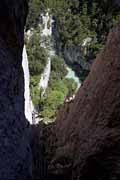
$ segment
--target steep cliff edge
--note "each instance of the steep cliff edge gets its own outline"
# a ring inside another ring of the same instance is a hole
[[[31,153],[28,136],[29,134],[29,125],[24,115],[24,85],[22,65],[22,53],[24,41],[24,27],[26,19],[27,13],[27,0],[17,0],[19,1],[14,0],[8,1],[10,0],[1,0],[0,3],[0,63],[0,178],[5,180],[10,179],[12,180],[27,179],[31,177]]]
[[[109,35],[106,45],[105,49],[97,57],[95,62],[92,67],[91,71],[88,77],[83,84],[75,98],[72,102],[64,104],[63,108],[61,110],[58,115],[56,126],[54,130],[56,134],[56,137],[54,142],[52,142],[49,136],[49,147],[53,148],[54,145],[54,150],[51,150],[52,156],[50,153],[49,174],[51,179],[59,179],[70,179],[74,180],[78,179],[83,180],[90,180],[88,179],[97,180],[105,180],[120,179],[120,120],[119,122],[120,116],[120,64],[120,24],[118,24],[116,28]]]

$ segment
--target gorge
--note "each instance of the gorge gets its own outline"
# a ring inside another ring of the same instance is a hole
[[[49,91],[50,91],[55,88],[56,97],[54,98],[59,98],[60,96],[61,100],[60,105],[64,102],[65,98],[68,94],[72,97],[74,92],[74,97],[76,91],[80,85],[80,81],[75,72],[66,64],[65,63],[64,58],[63,60],[57,55],[56,50],[54,44],[54,33],[53,35],[54,22],[50,9],[47,9],[45,13],[40,15],[40,22],[39,22],[37,31],[36,32],[33,28],[28,30],[26,33],[27,35],[27,46],[28,54],[29,66],[31,67],[32,64],[32,69],[29,71],[34,71],[34,74],[32,74],[31,79],[33,76],[33,80],[36,78],[34,78],[36,73],[34,70],[34,62],[31,63],[31,57],[33,56],[34,60],[36,57],[39,64],[40,58],[42,59],[43,58],[37,55],[35,58],[35,54],[37,54],[38,48],[42,48],[46,54],[47,55],[45,61],[43,68],[41,72],[37,74],[37,79],[40,79],[38,85],[36,85],[34,92],[31,89],[31,93],[33,92],[32,98],[35,99],[36,97],[37,105],[34,104],[33,116],[34,121],[36,119],[36,123],[39,123],[37,122],[43,120],[48,117],[44,112],[46,111],[45,107],[41,104],[44,102],[44,99],[50,103],[54,103],[55,101],[60,101],[56,99],[50,100],[51,102],[47,100],[49,95]],[[63,88],[64,89],[65,89],[61,95],[59,84],[58,87],[54,87],[54,83],[56,86],[57,80],[58,82],[57,71],[59,71],[60,75],[59,81],[63,80],[62,81],[62,84],[67,82],[68,86],[67,88],[65,84]],[[32,46],[32,38],[37,35],[38,46],[35,41],[35,46],[34,48],[30,47],[30,51],[29,48],[29,44],[30,42]],[[55,108],[57,110],[52,110],[52,105],[51,105],[51,109],[49,110],[51,114],[56,113],[59,105],[59,102],[58,103]],[[50,119],[48,118],[46,122],[50,122],[53,119],[52,114]],[[31,54],[33,48],[35,50],[34,54]],[[40,107],[44,110],[42,114]],[[37,98],[35,91],[36,93],[37,91],[38,97]],[[56,88],[57,88],[59,92],[56,92]],[[28,110],[32,108],[28,106]],[[37,118],[34,117],[38,117],[41,116],[41,118]],[[32,86],[34,86],[34,83],[32,83]],[[58,70],[60,67],[61,71]],[[49,113],[48,111],[48,115],[50,117]],[[28,104],[31,106],[31,103]],[[67,81],[68,78],[68,83]]]
[[[57,112],[57,116],[56,121],[45,125],[43,121],[36,125],[30,125],[30,124],[25,117],[25,102],[24,93],[25,87],[24,74],[22,66],[22,58],[24,43],[24,31],[26,19],[28,11],[28,4],[27,0],[11,0],[11,3],[7,0],[0,0],[0,23],[1,21],[0,31],[0,108],[0,179],[10,180],[34,180],[38,179],[49,180],[92,180],[120,180],[120,90],[120,50],[120,22],[110,31],[104,48],[97,56],[93,64],[89,74],[78,91],[75,98],[68,103],[62,103]],[[54,67],[51,60],[51,73],[55,79],[54,70],[58,66],[57,80],[58,84],[65,89],[64,84],[69,81],[63,81],[64,72],[60,78],[64,65],[63,60],[57,57],[53,59],[57,62]],[[41,60],[40,67],[42,66],[46,56],[44,49],[39,49],[37,45],[37,55],[41,54],[45,57]],[[38,72],[37,77],[34,81],[35,86],[37,78],[37,88],[40,79],[39,75],[40,71],[35,66],[35,72]],[[37,60],[33,58],[34,66],[39,64]],[[32,50],[35,48],[34,43],[34,39],[32,39]],[[52,87],[52,93],[57,91]],[[29,100],[29,88],[28,90],[27,96]],[[30,74],[32,69],[33,70],[30,65]],[[35,38],[35,42],[37,42],[37,38]],[[61,92],[64,90],[61,87]]]
[[[55,48],[54,50],[54,46],[53,42],[48,43],[47,45],[48,47],[46,47],[46,41],[43,39],[48,38],[54,39],[52,38],[54,38],[53,29],[54,25],[54,21],[52,15],[50,15],[50,11],[49,9],[45,11],[47,12],[44,16],[42,13],[41,17],[42,15],[43,27],[44,27],[41,33],[41,37],[43,42],[41,45],[43,47],[47,49],[48,48],[48,61],[43,73],[41,76],[41,79],[39,84],[39,88],[42,88],[43,89],[42,96],[45,94],[45,90],[47,89],[49,80],[50,79],[51,65],[51,61],[54,56],[57,55],[56,52]],[[76,80],[74,81],[78,84],[78,88],[80,85],[80,81],[78,77],[77,77],[75,73],[71,68],[67,66],[67,63],[66,65],[66,70],[68,71],[68,75],[67,73],[66,78]],[[84,46],[86,46],[87,43],[86,42]]]

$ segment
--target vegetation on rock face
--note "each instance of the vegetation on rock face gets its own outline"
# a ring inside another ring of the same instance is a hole
[[[40,113],[43,118],[50,119],[55,119],[56,112],[59,107],[64,101],[65,96],[68,94],[72,94],[76,88],[76,83],[72,80],[65,80],[66,70],[65,65],[63,60],[58,56],[54,57],[52,61],[52,70],[49,82],[49,86],[46,93],[46,96],[41,101],[40,92],[38,86],[40,76],[44,69],[47,61],[49,45],[51,40],[45,40],[48,44],[47,49],[41,47],[40,36],[40,28],[38,28],[38,25],[41,21],[40,14],[44,12],[49,9],[55,20],[54,29],[56,48],[60,50],[62,54],[64,49],[65,48],[73,45],[77,46],[81,44],[85,38],[90,37],[92,38],[92,42],[86,47],[86,53],[84,57],[85,60],[88,61],[95,58],[98,51],[104,47],[108,33],[115,23],[117,22],[120,15],[120,11],[119,7],[115,4],[113,0],[104,0],[100,1],[96,0],[49,0],[30,0],[30,6],[29,15],[27,21],[26,29],[34,28],[32,35],[27,43],[27,48],[30,67],[31,81],[31,93],[34,104],[40,107]],[[80,79],[84,80],[88,73],[84,71],[81,75]]]
[[[38,106],[40,99],[40,94],[38,84],[39,84],[40,76],[44,69],[47,62],[47,58],[48,56],[47,52],[45,48],[41,47],[40,36],[40,28],[38,27],[31,31],[31,36],[26,40],[27,50],[27,52],[29,61],[30,77],[31,75],[30,81],[31,95],[33,102],[35,106]]]
[[[64,60],[57,56],[53,57],[51,67],[51,72],[48,89],[47,90],[45,98],[41,98],[41,93],[39,89],[39,83],[41,75],[43,72],[47,62],[49,49],[49,46],[51,42],[50,38],[45,38],[44,40],[47,48],[41,47],[40,27],[38,27],[31,31],[31,36],[27,39],[26,40],[28,56],[29,61],[30,73],[31,76],[30,81],[31,95],[33,103],[36,107],[39,107],[40,115],[44,119],[47,121],[54,120],[56,116],[57,109],[63,104],[64,100],[68,93],[70,94],[74,93],[75,90],[77,86],[74,80],[66,80],[65,77],[67,73],[66,66]]]
[[[89,36],[94,36],[96,37],[98,42],[104,42],[106,41],[106,37],[109,31],[113,26],[113,25],[117,20],[120,14],[120,10],[118,6],[113,0],[107,1],[101,0],[103,1],[93,0],[92,1],[86,0],[74,0],[76,1],[71,0],[63,1],[65,0],[59,1],[58,0],[56,4],[54,0],[53,0],[54,2],[53,12],[55,16],[58,31],[62,41],[63,41],[63,45],[70,42],[74,44],[78,44],[82,42],[83,39]],[[47,4],[50,4],[50,0],[49,3]]]
[[[27,18],[26,29],[29,29],[37,26],[38,25],[39,19],[40,11],[43,6],[41,1],[39,0],[30,0],[29,3],[29,13]]]
[[[55,24],[56,37],[58,41],[57,46],[58,49],[62,50],[66,46],[70,46],[71,44],[76,45],[77,45],[81,44],[84,39],[88,37],[92,37],[93,38],[93,42],[91,44],[88,49],[88,55],[89,53],[90,52],[90,59],[92,54],[93,54],[93,58],[94,58],[96,54],[101,48],[105,43],[108,33],[113,26],[118,20],[120,15],[120,9],[114,0],[101,0],[103,1],[95,0],[62,0],[31,0],[30,3],[30,10],[27,23],[27,27],[34,27],[38,22],[38,20],[40,16],[40,12],[42,12],[46,10],[46,9],[50,9],[50,10],[53,15],[55,19],[56,25]],[[90,47],[90,51],[89,50]]]
[[[97,43],[104,43],[106,40],[107,35],[109,31],[117,21],[120,15],[120,10],[118,6],[115,2],[114,0],[101,0],[103,1],[95,0],[64,0],[30,0],[30,10],[28,18],[27,25],[31,27],[37,24],[37,20],[38,20],[40,15],[40,11],[44,11],[49,8],[54,16],[56,21],[56,25],[59,36],[61,42],[61,46],[64,47],[64,45],[71,43],[74,44],[80,44],[84,38],[88,37],[89,36],[96,37],[97,39]]]
[[[40,35],[40,29],[39,27],[35,29],[31,32],[31,36],[27,42],[27,49],[29,62],[30,72],[31,75],[40,75],[43,71],[46,64],[48,55],[46,49],[42,47],[41,48]]]
[[[40,76],[34,76],[36,75],[32,76],[31,75],[30,82],[30,87],[31,93],[32,101],[35,107],[39,107],[38,106],[40,102],[40,97],[39,84]]]
[[[67,72],[64,60],[59,57],[55,56],[52,60],[51,74],[49,82],[49,85],[46,93],[46,97],[42,100],[42,102],[40,106],[40,113],[41,115],[46,121],[51,119],[52,121],[55,120],[56,116],[56,114],[58,110],[63,103],[65,99],[65,97],[69,94],[71,94],[72,95],[75,91],[77,87],[77,85],[74,81],[74,80],[69,79],[69,80],[65,78]]]

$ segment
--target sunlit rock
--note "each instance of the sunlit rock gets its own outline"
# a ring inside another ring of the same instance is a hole
[[[22,65],[24,73],[24,90],[25,106],[25,114],[26,118],[30,123],[31,125],[32,123],[32,103],[30,95],[30,77],[29,70],[28,59],[25,45],[23,51],[23,56]]]

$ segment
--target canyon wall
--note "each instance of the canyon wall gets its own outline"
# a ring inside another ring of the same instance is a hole
[[[90,74],[84,82],[77,94],[75,99],[69,103],[65,103],[59,112],[56,124],[54,131],[54,142],[50,140],[53,138],[51,132],[51,137],[48,138],[49,146],[51,149],[50,159],[48,171],[49,172],[49,176],[52,180],[55,176],[56,179],[89,180],[107,180],[120,179],[120,22],[115,29],[109,34],[108,39],[106,45],[104,49],[97,57],[92,67]]]
[[[29,124],[24,115],[24,80],[22,66],[22,53],[24,41],[24,27],[26,19],[28,9],[27,4],[27,0],[1,0],[0,3],[0,63],[0,179],[10,180],[29,179],[31,178],[31,151],[29,143]]]

